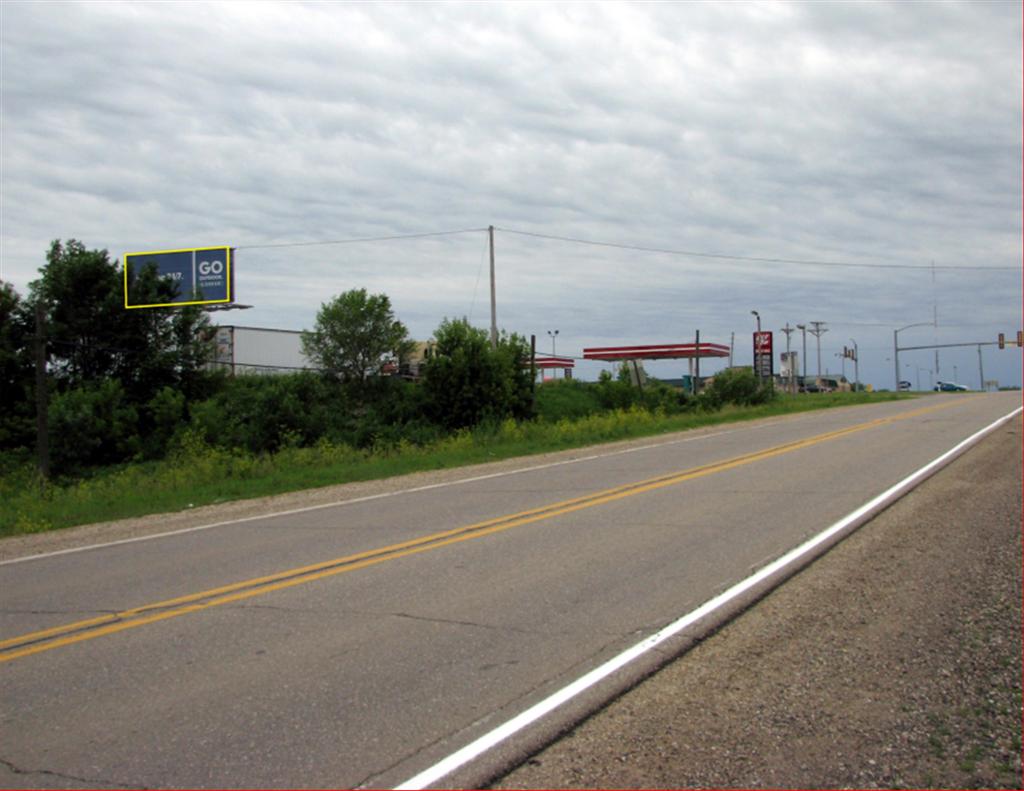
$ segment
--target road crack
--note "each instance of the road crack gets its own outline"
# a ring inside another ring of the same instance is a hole
[[[124,784],[106,780],[94,780],[70,774],[44,769],[24,769],[5,759],[0,758],[0,765],[15,775],[22,776],[42,775],[83,784],[90,787],[137,789],[147,788],[139,784]]]

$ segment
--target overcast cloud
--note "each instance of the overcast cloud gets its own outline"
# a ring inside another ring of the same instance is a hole
[[[988,341],[1022,327],[1022,27],[1019,1],[960,3],[286,3],[3,3],[0,7],[2,46],[2,276],[25,294],[53,238],[74,238],[112,253],[216,244],[236,245],[238,299],[255,309],[218,314],[221,323],[309,329],[322,301],[353,286],[388,294],[415,336],[426,339],[444,316],[465,316],[489,326],[486,232],[358,244],[282,247],[269,245],[496,227],[498,324],[550,346],[547,330],[559,329],[558,353],[579,354],[584,346],[688,341],[699,328],[703,339],[724,343],[736,332],[736,362],[750,363],[754,308],[768,329],[823,319],[822,366],[838,371],[837,350],[857,339],[865,382],[892,387],[892,329],[938,316],[940,327],[907,330],[902,343]],[[978,350],[942,351],[939,377],[978,384]],[[985,378],[1021,384],[1020,353],[985,349]],[[736,257],[728,259],[583,245],[510,231]],[[907,352],[905,378],[929,380],[933,352]],[[868,264],[872,267],[751,261],[744,258]],[[686,363],[652,365],[656,374],[680,375]]]

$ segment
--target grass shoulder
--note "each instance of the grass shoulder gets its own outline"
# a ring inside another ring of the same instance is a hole
[[[28,462],[11,466],[0,474],[0,537],[39,532],[103,521],[179,511],[194,507],[358,481],[372,480],[636,438],[678,432],[720,424],[816,410],[908,398],[904,393],[834,393],[779,397],[758,406],[726,406],[716,411],[690,410],[671,415],[662,410],[631,408],[561,417],[555,409],[545,418],[524,422],[508,421],[459,432],[422,446],[404,441],[363,449],[322,441],[310,447],[287,447],[268,455],[210,446],[196,435],[186,434],[165,460],[98,469],[87,477],[54,481],[43,486]]]

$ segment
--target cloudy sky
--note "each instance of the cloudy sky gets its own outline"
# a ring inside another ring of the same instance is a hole
[[[840,370],[839,349],[858,341],[863,381],[893,387],[892,330],[938,316],[938,325],[902,332],[901,345],[989,341],[1022,327],[1022,15],[1020,2],[588,3],[77,3],[8,1],[0,4],[2,50],[2,276],[24,294],[52,240],[74,238],[112,253],[221,244],[237,246],[237,295],[254,309],[217,314],[222,323],[294,329],[311,328],[321,302],[351,287],[386,293],[414,336],[425,339],[446,315],[489,327],[487,226],[495,225],[498,326],[529,336],[550,352],[549,331],[558,330],[557,352],[577,355],[587,346],[690,341],[698,328],[703,340],[735,345],[736,363],[750,363],[755,309],[768,329],[823,320],[822,369]],[[942,350],[938,378],[978,385],[978,351]],[[988,347],[983,352],[984,378],[1021,384],[1021,354]],[[935,375],[935,352],[901,352],[904,378],[927,385]],[[685,372],[683,361],[648,367],[666,377]],[[586,363],[577,372],[592,379],[600,368]],[[816,368],[814,340],[808,336],[811,374]]]

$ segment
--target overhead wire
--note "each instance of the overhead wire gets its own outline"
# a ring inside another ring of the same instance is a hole
[[[372,237],[354,238],[335,240],[247,245],[240,245],[233,248],[237,250],[266,249],[347,244],[377,242],[447,236],[470,233],[485,232],[488,228],[472,228],[456,230]]]
[[[677,249],[642,246],[524,231],[496,226],[495,230],[515,235],[580,244],[618,249],[702,258],[760,263],[769,263],[811,266],[825,266],[879,269],[940,270],[956,270],[1019,271],[1019,267],[953,265],[866,263],[820,260],[777,258],[736,255]]]

